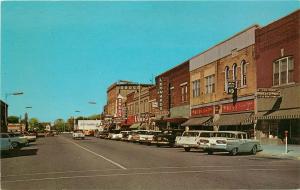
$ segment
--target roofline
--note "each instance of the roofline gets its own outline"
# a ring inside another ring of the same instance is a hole
[[[174,69],[179,67],[183,65],[184,64],[188,63],[189,66],[189,63],[190,59],[188,59],[175,66],[160,74],[155,77],[155,78],[159,78],[158,77],[167,73]]]
[[[237,33],[236,33],[230,37],[220,42],[206,50],[190,58],[189,60],[193,59],[205,53],[218,46],[228,41],[241,34],[253,28],[259,28],[259,24],[253,24],[243,30]]]
[[[127,84],[120,84],[117,82],[114,83],[107,88],[107,92],[108,92],[113,88],[117,86],[139,86],[139,85],[143,87],[152,86],[154,85],[152,84],[148,84],[135,82],[131,82]]]
[[[262,29],[267,27],[272,24],[285,18],[289,16],[298,12],[300,12],[300,9],[296,9],[298,10],[295,10],[284,16],[274,20],[263,26],[259,27],[259,29]]]

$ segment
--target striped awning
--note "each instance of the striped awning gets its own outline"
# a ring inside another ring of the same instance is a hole
[[[300,119],[300,108],[293,108],[295,109],[290,109],[280,110],[264,112],[259,112],[253,117],[256,119],[261,120],[265,120],[282,119]]]
[[[132,124],[129,128],[130,129],[138,129],[140,127],[141,123],[136,123]]]
[[[208,116],[204,117],[191,118],[182,124],[180,125],[183,126],[199,126],[204,125],[208,126],[208,125],[212,124],[212,117]]]
[[[225,114],[221,115],[219,119],[212,124],[216,125],[224,126],[227,125],[245,125],[252,124],[252,117],[250,117],[254,114],[252,112],[249,112],[245,113],[241,113],[229,114]]]

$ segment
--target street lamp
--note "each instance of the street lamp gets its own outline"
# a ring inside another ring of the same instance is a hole
[[[7,106],[3,106],[5,107],[4,113],[5,117],[5,125],[7,129],[7,123],[8,125],[7,121],[8,113],[6,113],[7,111],[7,109],[8,104],[7,100],[9,96],[15,96],[22,95],[25,93],[23,92],[16,92],[12,93],[6,93],[5,96],[5,102],[7,105]]]
[[[73,118],[73,130],[75,130],[75,115]],[[79,110],[75,110],[75,113],[79,113],[80,111]]]
[[[28,131],[28,114],[29,113],[25,112],[25,117],[24,115],[25,123],[25,131]],[[29,106],[26,106],[25,109],[30,109],[33,107]]]

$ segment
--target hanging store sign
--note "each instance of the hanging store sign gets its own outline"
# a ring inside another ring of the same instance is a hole
[[[258,88],[256,93],[256,97],[259,98],[275,98],[280,97],[280,91],[278,89],[266,88]]]
[[[162,110],[163,106],[163,85],[162,78],[159,78],[159,87],[158,92],[159,100],[158,104],[159,110]]]

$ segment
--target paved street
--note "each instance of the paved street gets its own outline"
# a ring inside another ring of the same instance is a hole
[[[293,189],[300,188],[300,161],[293,160],[264,158],[251,155],[241,155],[233,157],[226,154],[220,154],[208,155],[199,151],[185,152],[181,149],[177,148],[160,148],[125,142],[99,139],[93,137],[89,137],[85,140],[73,140],[70,135],[66,134],[53,137],[39,138],[37,142],[15,154],[3,155],[1,159],[1,189],[151,189],[155,190],[160,189],[240,189],[272,189],[276,188],[285,189]]]

